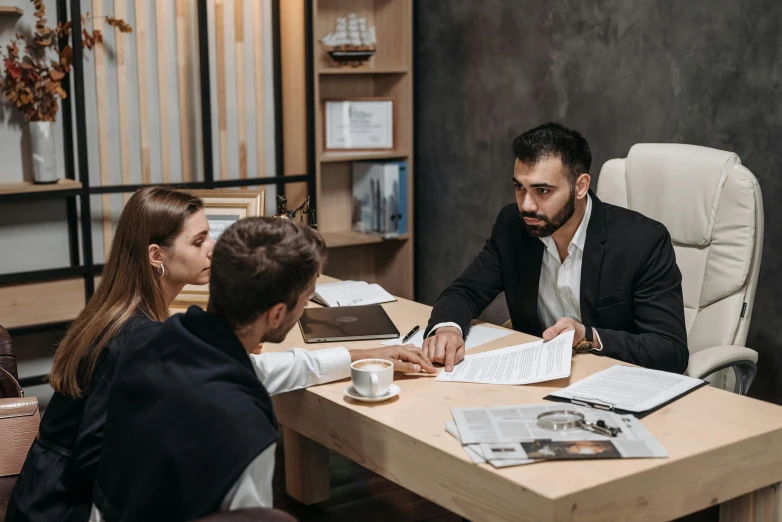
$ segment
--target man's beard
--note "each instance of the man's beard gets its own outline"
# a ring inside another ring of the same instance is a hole
[[[286,317],[288,320],[277,328],[266,333],[264,337],[260,342],[278,343],[282,343],[285,339],[290,330],[294,327],[298,319],[290,320]],[[294,315],[290,313],[287,315],[291,316]]]
[[[536,238],[547,237],[554,233],[574,215],[575,211],[575,190],[571,189],[569,198],[565,204],[554,216],[550,218],[546,216],[529,212],[519,212],[520,218],[538,219],[544,223],[540,225],[530,225],[522,220],[529,235]]]

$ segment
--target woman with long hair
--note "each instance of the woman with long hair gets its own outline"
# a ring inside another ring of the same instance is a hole
[[[100,457],[109,391],[119,354],[128,343],[140,344],[155,330],[154,325],[168,318],[168,309],[185,284],[208,284],[214,243],[209,236],[209,228],[201,200],[189,194],[158,187],[140,189],[131,197],[121,214],[99,286],[85,308],[73,322],[55,354],[50,380],[55,392],[42,420],[38,436],[27,457],[13,493],[6,516],[7,522],[40,521],[85,521],[89,519],[93,485]]]

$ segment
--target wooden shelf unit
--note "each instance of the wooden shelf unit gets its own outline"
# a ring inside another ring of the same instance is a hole
[[[362,161],[373,160],[382,160],[405,159],[411,155],[408,151],[394,150],[384,151],[321,151],[319,154],[321,163]]]
[[[390,68],[350,67],[323,67],[316,72],[322,75],[350,75],[373,74],[405,74],[410,72],[409,68],[389,67]]]
[[[13,6],[0,6],[0,15],[7,15],[20,16],[23,14],[23,10],[21,8]]]
[[[333,248],[350,246],[374,244],[391,241],[404,241],[409,239],[410,235],[406,234],[386,239],[376,235],[362,233],[349,230],[343,231],[330,231],[320,232],[328,248]]]
[[[22,182],[0,183],[0,195],[4,195],[27,194],[41,192],[71,191],[81,189],[81,183],[77,181],[66,179],[59,179],[57,183],[45,184],[37,184],[30,182]]]
[[[413,299],[413,105],[412,0],[312,0],[313,31],[315,158],[316,172],[318,225],[329,249],[329,261],[323,273],[342,279],[364,280],[379,283],[391,293],[409,299]],[[408,170],[407,233],[400,238],[386,239],[351,231],[352,187],[352,162],[365,160],[405,160]],[[328,99],[342,99],[355,97],[389,97],[394,99],[395,121],[395,149],[386,151],[324,151],[324,101]],[[337,17],[351,12],[362,13],[368,17],[368,23],[376,27],[377,53],[362,68],[341,68],[332,63],[319,40],[334,28]]]

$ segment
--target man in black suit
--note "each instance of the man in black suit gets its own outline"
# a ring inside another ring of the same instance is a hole
[[[681,373],[687,369],[688,354],[681,281],[670,236],[665,226],[636,212],[601,202],[590,189],[591,152],[588,143],[578,132],[550,122],[526,132],[515,139],[512,147],[516,156],[513,178],[516,202],[503,208],[482,251],[456,280],[438,297],[427,328],[423,350],[433,362],[443,363],[447,372],[464,357],[464,339],[472,321],[504,290],[513,328],[549,340],[569,329],[574,329],[574,351],[608,356],[644,367]]]

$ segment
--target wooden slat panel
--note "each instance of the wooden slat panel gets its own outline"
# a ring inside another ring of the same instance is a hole
[[[283,151],[285,176],[307,173],[307,153],[305,136],[307,132],[306,97],[305,28],[305,0],[280,1],[281,76],[283,125]],[[307,193],[307,184],[285,184],[285,192],[291,207],[300,205]],[[319,87],[315,84],[316,92]],[[318,124],[316,119],[316,130]]]
[[[97,127],[100,175],[101,185],[111,185],[110,170],[110,164],[108,136],[109,130],[107,118],[107,108],[105,74],[105,48],[101,45],[94,47],[96,103],[98,123]],[[110,195],[102,194],[101,199],[102,229],[104,258],[108,256],[112,235],[112,221]],[[103,11],[102,0],[92,0],[93,27],[97,31],[103,31]]]
[[[115,35],[118,99],[120,148],[121,164],[121,175],[122,183],[127,185],[132,183],[131,176],[128,113],[127,78],[127,72],[125,44],[125,36],[116,28]],[[126,18],[125,5],[125,0],[114,0],[114,17],[122,19]],[[122,200],[126,203],[132,194],[124,192]]]
[[[226,91],[225,50],[224,11],[223,0],[215,0],[215,28],[217,87],[218,113],[219,148],[220,156],[220,169],[218,173],[218,179],[227,179],[228,175],[228,161]]]
[[[170,183],[171,179],[170,156],[170,145],[169,126],[167,104],[169,98],[167,77],[169,65],[166,60],[167,55],[166,46],[166,36],[167,30],[166,23],[166,6],[169,2],[156,1],[157,62],[158,72],[158,95],[160,130],[161,156],[161,165],[162,179],[163,183]]]
[[[257,1],[252,1],[253,39],[254,73],[255,102],[256,110],[255,116],[257,141],[256,145],[257,163],[257,177],[262,177],[266,175],[266,151],[265,144],[266,140],[265,129],[264,84],[263,63],[263,32],[262,3]],[[277,173],[269,173],[269,175],[273,175]]]
[[[73,320],[83,308],[85,304],[84,295],[84,278],[79,278],[54,281],[0,287],[0,323],[6,328],[12,328]]]
[[[234,0],[235,65],[236,75],[236,98],[239,154],[239,175],[242,180],[247,178],[247,141],[246,136],[247,132],[246,127],[246,107],[244,77],[244,53],[243,6],[244,0]]]
[[[191,128],[189,122],[188,113],[190,105],[190,91],[188,81],[191,62],[188,58],[186,5],[193,3],[186,0],[176,0],[175,8],[176,14],[177,56],[178,76],[180,149],[181,155],[182,181],[193,181],[193,176],[191,156]]]
[[[148,105],[146,43],[147,34],[146,27],[147,18],[145,8],[145,0],[135,0],[135,25],[134,29],[136,44],[137,76],[137,82],[139,109],[139,121],[142,177],[142,184],[151,184],[151,167],[149,137],[149,124]]]
[[[306,85],[304,0],[291,0],[284,2],[280,2],[281,68],[282,99],[284,158],[285,174],[300,174],[306,172],[307,162],[306,140],[302,139],[306,134]]]

